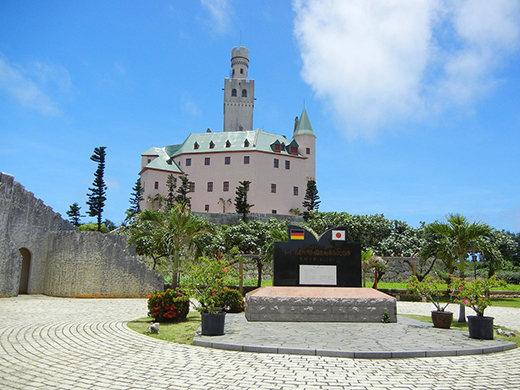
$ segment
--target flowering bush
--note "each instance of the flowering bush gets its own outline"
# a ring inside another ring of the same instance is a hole
[[[441,305],[440,299],[447,293],[451,301],[455,292],[454,286],[448,285],[447,290],[442,288],[443,281],[435,279],[428,275],[421,281],[414,275],[406,282],[409,284],[407,292],[416,297],[426,298],[432,302],[438,311],[444,311],[450,302]]]
[[[189,275],[191,280],[190,285],[190,296],[196,300],[194,303],[198,311],[206,313],[216,313],[223,310],[227,304],[225,300],[226,294],[225,285],[238,275],[236,270],[221,260],[210,260],[206,258],[201,258],[200,264],[191,265]]]
[[[478,317],[484,317],[484,310],[491,305],[490,291],[492,287],[506,286],[507,282],[500,280],[500,281],[496,279],[496,274],[490,278],[482,280],[477,279],[470,282],[467,282],[459,278],[453,278],[451,284],[455,286],[459,292],[456,298],[456,301],[472,308],[476,313]]]
[[[238,290],[225,287],[223,291],[221,291],[223,304],[224,304],[224,308],[226,312],[234,313],[238,313],[244,311],[245,307],[244,300],[242,294]]]
[[[163,292],[155,292],[148,297],[148,315],[153,318],[158,322],[172,322],[184,320],[189,312],[189,296],[185,294],[179,289],[169,289]]]

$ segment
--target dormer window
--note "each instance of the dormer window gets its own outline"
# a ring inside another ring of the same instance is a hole
[[[247,91],[248,90],[244,89],[242,91],[242,97],[247,97]]]
[[[198,149],[199,147],[199,146],[198,142],[195,142],[194,145],[194,149]]]
[[[229,148],[231,145],[230,141],[228,139],[226,142],[226,148]]]
[[[246,138],[244,142],[244,147],[249,147],[249,142]]]
[[[232,97],[236,97],[237,95],[237,91],[236,89],[232,89],[231,94]]]
[[[296,155],[298,154],[298,148],[295,146],[290,146],[289,149],[289,154]]]
[[[209,148],[212,149],[216,146],[215,145],[213,141],[210,141]]]

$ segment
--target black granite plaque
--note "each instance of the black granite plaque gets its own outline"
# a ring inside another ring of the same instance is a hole
[[[361,262],[361,244],[347,243],[346,230],[343,226],[327,230],[318,240],[312,233],[300,227],[291,225],[288,228],[289,238],[288,242],[274,242],[274,286],[303,286],[362,287]]]

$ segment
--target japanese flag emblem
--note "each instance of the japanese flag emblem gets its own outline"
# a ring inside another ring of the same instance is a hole
[[[343,230],[332,230],[332,240],[345,241],[345,231]]]

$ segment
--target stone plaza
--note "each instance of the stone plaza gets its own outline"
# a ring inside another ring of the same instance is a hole
[[[16,298],[0,298],[0,311],[2,318],[0,325],[0,388],[5,389],[355,389],[520,389],[520,350],[514,349],[499,353],[458,356],[392,359],[364,359],[286,354],[238,352],[169,343],[133,332],[125,326],[128,321],[146,316],[146,299],[87,299],[57,298],[39,295],[22,295]],[[520,309],[489,307],[487,313],[495,317],[495,324],[520,331]],[[428,315],[431,310],[431,304],[404,302],[398,302],[398,314],[409,313]],[[372,341],[362,332],[356,336],[367,345],[376,342],[384,343],[384,337]],[[402,346],[408,342],[402,337]],[[335,343],[333,334],[330,342]]]

